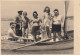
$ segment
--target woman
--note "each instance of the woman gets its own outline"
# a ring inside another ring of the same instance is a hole
[[[29,29],[28,31],[28,25],[30,22],[29,18],[27,16],[27,12],[23,12],[23,25],[22,23],[23,27],[22,29],[23,35],[24,38],[26,33],[27,36],[28,38],[28,33]],[[27,34],[26,32],[27,30]]]
[[[37,11],[34,11],[33,14],[32,27],[32,34],[34,38],[34,41],[38,41],[38,40],[37,37],[38,39],[37,35],[41,33],[39,32],[40,28],[40,25],[41,21],[38,17],[38,15]]]

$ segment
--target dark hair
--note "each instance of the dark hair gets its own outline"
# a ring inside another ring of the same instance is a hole
[[[18,11],[18,13],[22,12],[24,11]]]
[[[33,13],[33,17],[35,12],[37,15],[38,17],[38,15],[37,11],[34,11]]]
[[[59,12],[59,10],[57,9],[53,10]]]
[[[48,8],[48,12],[50,12],[50,9],[47,5],[44,10],[44,12],[46,12],[46,8]]]
[[[14,24],[16,23],[12,22],[11,21],[10,26],[13,24]]]
[[[16,24],[16,29],[20,29],[20,25],[18,24]]]

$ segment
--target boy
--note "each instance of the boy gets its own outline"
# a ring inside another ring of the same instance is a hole
[[[27,35],[28,38],[28,31],[29,33],[28,26],[28,25],[30,22],[29,18],[27,16],[27,12],[23,12],[23,25],[22,23],[23,27],[22,29],[23,33],[23,36],[24,38],[26,33]],[[26,32],[27,30],[27,34]]]
[[[63,31],[64,23],[64,19],[61,14],[60,16],[59,13],[58,9],[55,9],[54,12],[54,17],[52,21],[52,31],[54,36],[53,40],[56,41],[56,37],[58,37],[59,40],[62,40],[61,31],[62,29]],[[58,36],[56,36],[57,33]]]

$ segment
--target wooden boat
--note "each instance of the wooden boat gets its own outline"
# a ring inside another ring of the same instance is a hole
[[[32,51],[35,50],[33,51],[40,50],[54,50],[57,49],[55,50],[59,49],[57,50],[62,49],[66,49],[73,48],[73,40],[67,40],[55,42],[43,42],[39,41],[34,43],[28,44],[22,44],[14,42],[8,41],[6,39],[6,43],[5,41],[2,41],[2,47],[1,45],[2,50],[15,50],[13,49],[18,50]]]
[[[11,53],[12,54],[13,52],[13,54],[17,52],[18,53],[25,53],[23,54],[27,53],[25,54],[30,53],[41,53],[39,54],[48,53],[63,53],[65,50],[65,53],[69,53],[73,53],[74,45],[74,40],[73,39],[60,41],[54,42],[49,42],[50,39],[45,39],[47,40],[42,40],[37,42],[29,43],[25,44],[13,41],[6,40],[2,40],[1,43],[1,48],[2,52],[6,53],[4,52]],[[73,35],[73,32],[67,32],[69,37],[70,34],[70,36]],[[69,52],[69,51],[70,51],[71,52]]]
[[[2,45],[1,46],[2,50],[24,50],[29,51],[32,50],[30,51],[34,50],[49,50],[60,49],[64,49],[73,48],[74,44],[73,46],[73,39],[64,40],[55,42],[49,42],[49,40],[53,39],[51,38],[52,39],[47,39],[35,42],[29,43],[24,43],[26,44],[19,42],[7,40],[2,40],[1,43]],[[71,36],[72,36],[72,38],[74,37],[73,36],[74,31],[69,31],[68,33],[67,31],[67,36]],[[36,48],[37,49],[35,49],[35,48]],[[70,38],[71,38],[71,37],[70,37]]]
[[[44,40],[32,43],[28,44],[22,44],[11,41],[6,40],[2,41],[1,42],[2,46],[1,44],[1,49],[4,50],[8,50],[6,51],[10,50],[11,52],[11,50],[18,51],[27,51],[25,52],[34,51],[44,51],[48,50],[46,51],[53,50],[60,50],[69,49],[73,49],[74,47],[73,39],[71,40],[66,40],[55,42],[43,42],[51,39],[47,39],[45,40]],[[67,15],[67,11],[66,9],[66,13]],[[66,14],[65,16],[67,16]]]

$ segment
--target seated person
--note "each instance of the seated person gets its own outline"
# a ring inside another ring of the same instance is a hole
[[[16,41],[20,39],[21,39],[19,35],[18,37],[15,33],[15,24],[16,23],[12,22],[10,24],[10,29],[8,31],[8,37],[9,35],[8,40],[11,40]]]
[[[64,24],[64,20],[63,16],[59,14],[59,10],[57,9],[55,9],[54,12],[54,18],[52,20],[52,32],[54,36],[53,35],[53,39],[55,42],[57,37],[59,40],[65,40],[63,38],[64,34],[63,30]],[[61,34],[63,31],[63,35]],[[57,34],[57,35],[56,36],[56,34]]]

